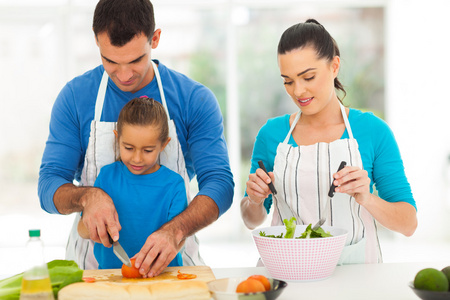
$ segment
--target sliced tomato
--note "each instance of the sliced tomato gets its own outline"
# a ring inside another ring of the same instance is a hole
[[[96,281],[96,279],[92,277],[83,277],[82,279],[83,281],[88,283],[92,283]]]
[[[184,280],[185,279],[194,279],[198,276],[194,274],[182,273],[181,273],[179,269],[178,272],[177,278],[180,279]]]

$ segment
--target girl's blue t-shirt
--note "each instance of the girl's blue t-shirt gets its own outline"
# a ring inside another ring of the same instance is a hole
[[[140,251],[150,234],[151,234],[184,210],[187,206],[187,199],[184,181],[181,175],[163,166],[154,173],[143,175],[136,175],[130,172],[122,162],[118,161],[102,168],[97,178],[94,186],[101,188],[112,198],[117,211],[122,228],[119,234],[119,242],[130,258]],[[114,269],[121,268],[122,263],[115,255],[112,248],[105,247],[97,242],[94,247],[94,254],[99,264],[99,269]],[[179,252],[168,266],[183,266],[182,258]]]
[[[374,184],[379,197],[389,202],[406,202],[412,205],[417,209],[415,201],[413,197],[410,185],[406,177],[403,162],[400,153],[398,145],[392,132],[387,123],[370,112],[365,112],[355,109],[350,109],[348,118],[353,135],[358,143],[364,169],[368,172],[368,176],[371,181],[370,188],[372,193]],[[254,173],[259,168],[258,161],[262,160],[266,167],[267,171],[273,171],[274,162],[277,148],[279,143],[283,142],[289,132],[290,126],[289,121],[290,115],[286,114],[275,118],[270,119],[263,125],[258,134],[255,141],[251,162],[250,174]],[[272,198],[270,194],[264,203],[265,207],[268,213],[272,204]],[[291,135],[288,143],[296,147],[298,146]],[[341,138],[342,139],[350,138],[346,129]]]

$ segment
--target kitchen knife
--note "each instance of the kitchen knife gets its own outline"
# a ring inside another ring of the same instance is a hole
[[[116,256],[126,265],[129,267],[132,267],[131,262],[127,254],[123,248],[117,240],[115,243],[108,232],[109,242],[113,245],[113,251]]]

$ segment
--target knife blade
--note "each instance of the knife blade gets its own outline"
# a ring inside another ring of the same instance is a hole
[[[113,251],[114,253],[119,259],[121,261],[126,265],[129,267],[132,267],[131,262],[127,254],[123,248],[117,240],[115,243],[108,232],[109,241],[113,246]]]

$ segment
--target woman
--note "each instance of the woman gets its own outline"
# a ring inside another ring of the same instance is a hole
[[[392,132],[386,123],[372,114],[344,107],[337,93],[337,89],[345,94],[345,90],[337,78],[340,66],[340,54],[337,44],[323,26],[314,19],[289,27],[283,34],[278,44],[278,63],[286,91],[299,108],[297,113],[270,119],[260,130],[255,142],[250,173],[245,196],[241,202],[241,211],[244,222],[248,228],[253,229],[264,221],[273,203],[274,209],[272,225],[283,225],[282,220],[294,215],[298,224],[314,224],[323,216],[322,211],[329,198],[327,194],[332,182],[337,186],[328,211],[325,224],[348,230],[347,241],[339,264],[356,263],[375,263],[383,261],[377,234],[377,222],[389,229],[411,237],[417,227],[416,206],[406,176],[398,147]],[[268,185],[272,181],[278,192],[274,202]],[[264,162],[270,176],[257,166],[260,159]],[[348,165],[340,171],[336,172],[342,160]],[[377,187],[378,195],[373,194],[373,184]]]

